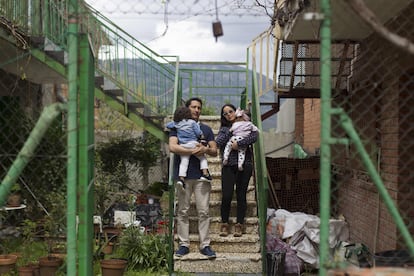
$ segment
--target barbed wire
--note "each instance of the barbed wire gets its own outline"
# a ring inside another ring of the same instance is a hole
[[[156,1],[152,0],[87,0],[87,2],[99,11],[110,14],[139,15],[151,14],[152,15],[164,15],[166,10],[164,6],[168,5],[168,15],[176,17],[185,16],[197,16],[201,15],[206,16],[216,16],[215,1],[213,0],[160,0]],[[276,0],[218,0],[218,12],[220,16],[233,16],[244,17],[249,16],[251,17],[266,16],[265,7],[268,10],[272,10]]]

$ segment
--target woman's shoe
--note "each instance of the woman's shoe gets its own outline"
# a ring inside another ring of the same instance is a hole
[[[235,237],[241,237],[242,235],[242,231],[243,229],[242,224],[238,223],[235,225],[234,236]]]
[[[219,236],[223,237],[227,237],[229,234],[229,227],[228,223],[222,223],[221,225],[220,232]]]

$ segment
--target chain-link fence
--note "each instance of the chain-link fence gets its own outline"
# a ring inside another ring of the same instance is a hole
[[[299,19],[295,24],[289,25],[289,35],[280,25],[278,36],[282,38],[280,56],[277,61],[279,67],[277,92],[279,98],[295,98],[295,141],[301,145],[308,156],[332,163],[320,171],[319,161],[312,165],[309,158],[301,160],[286,158],[269,159],[267,165],[273,182],[269,197],[271,207],[320,215],[320,191],[327,186],[318,187],[320,182],[330,183],[330,219],[346,221],[349,233],[343,237],[347,243],[364,245],[347,247],[348,258],[330,259],[327,267],[336,266],[335,261],[349,261],[359,252],[360,260],[353,259],[356,266],[407,266],[413,263],[410,253],[414,231],[413,217],[414,175],[412,171],[414,147],[412,136],[414,128],[414,89],[413,45],[414,37],[412,18],[414,14],[414,2],[394,3],[383,9],[375,9],[369,14],[362,4],[355,13],[348,2],[332,3],[331,48],[323,49],[317,34],[321,32],[319,23],[322,18],[308,21]],[[320,53],[330,53],[330,75],[325,79],[331,89],[327,103],[329,107],[328,116],[322,112],[321,91],[323,87],[321,68],[324,64]],[[313,3],[303,12],[314,12],[307,17],[319,17],[318,3]],[[287,4],[282,11],[288,15],[294,12]],[[329,138],[324,141],[321,135],[325,129],[329,132]],[[304,28],[308,28],[310,35],[306,36]],[[282,111],[277,116],[284,116]]]
[[[28,140],[29,136],[39,119],[44,107],[56,102],[63,92],[60,86],[50,85],[41,85],[25,80],[18,76],[2,71],[0,81],[2,88],[0,94],[0,179],[4,180],[13,164],[18,159],[25,160],[26,165],[12,187],[12,191],[20,191],[23,199],[21,203],[11,206],[18,210],[25,208],[23,215],[18,217],[19,221],[10,221],[4,220],[5,224],[9,223],[17,225],[25,218],[36,220],[50,215],[57,223],[65,220],[66,169],[67,152],[66,147],[66,127],[65,116],[61,114],[56,116],[47,127],[45,135],[39,135],[39,132],[31,134],[32,139]],[[27,150],[22,152],[23,146],[28,147],[33,146],[34,151]],[[60,210],[59,214],[51,214],[52,210]]]
[[[414,141],[412,137],[414,129],[414,69],[413,65],[414,54],[400,48],[378,33],[374,32],[356,44],[346,45],[337,55],[349,60],[348,66],[333,68],[338,77],[332,77],[333,95],[332,106],[341,108],[348,114],[369,158],[379,175],[390,198],[395,205],[412,236],[414,232],[413,215],[414,175],[411,169],[414,163]],[[332,215],[343,215],[349,223],[351,240],[365,243],[373,253],[395,250],[407,249],[407,242],[401,234],[396,218],[387,206],[387,202],[381,195],[381,189],[376,186],[374,174],[364,164],[360,150],[348,132],[344,132],[344,122],[341,116],[332,116],[332,136],[351,138],[349,145],[334,144],[332,148]],[[414,32],[412,17],[414,13],[414,3],[410,4],[384,25],[393,33],[414,42]],[[304,114],[315,105],[310,101],[304,101]],[[305,135],[305,143],[311,151],[315,150],[311,139],[307,140]],[[343,75],[341,81],[338,74],[341,70]]]
[[[414,164],[414,92],[414,56],[411,49],[414,38],[414,1],[388,2],[387,9],[377,9],[374,13],[386,27],[364,25],[363,14],[350,17],[346,0],[334,6],[331,49],[321,49],[319,37],[320,21],[307,22],[314,37],[303,39],[294,36],[281,42],[271,42],[269,48],[263,49],[277,56],[276,62],[268,57],[268,62],[275,62],[265,74],[269,74],[260,86],[264,94],[273,88],[277,99],[269,98],[269,117],[279,111],[279,98],[294,98],[294,142],[300,145],[310,158],[299,160],[290,156],[266,161],[272,184],[270,207],[281,208],[318,215],[320,211],[320,176],[326,176],[331,185],[330,201],[332,218],[346,221],[349,232],[347,242],[364,244],[374,257],[368,260],[369,265],[406,265],[413,262],[408,253],[414,233],[414,174],[412,168]],[[26,78],[31,60],[28,55],[16,50],[27,47],[26,41],[3,16],[0,25],[15,35],[16,51],[4,49],[0,64],[0,178],[4,179],[46,106],[52,103],[66,101],[66,86],[51,84],[43,77],[42,84]],[[61,221],[65,220],[66,169],[67,162],[66,135],[66,115],[62,112],[48,127],[45,135],[35,137],[40,144],[31,156],[19,156],[29,161],[17,180],[25,201],[14,208],[25,208],[22,218],[40,219],[46,215],[51,215]],[[89,4],[104,13],[169,15],[184,19],[201,13],[214,17],[219,9],[220,15],[256,16],[272,16],[274,1],[222,1],[217,5],[215,1],[107,1],[89,0]],[[331,61],[330,87],[332,108],[328,118],[321,116],[320,84],[322,63],[320,54],[329,50]],[[120,128],[124,128],[122,115],[98,114],[105,104],[96,100],[97,128],[104,128],[102,118],[107,115]],[[328,170],[320,171],[319,160],[326,156],[321,148],[329,144],[331,162]],[[165,164],[150,169],[151,181],[164,181]],[[14,1],[0,0],[0,12],[8,11]],[[327,141],[321,141],[321,130],[328,127],[331,135]],[[59,43],[65,44],[67,32],[58,31]],[[143,181],[132,168],[131,182]],[[136,139],[137,133],[132,131],[123,137]],[[98,142],[109,141],[97,132]],[[26,21],[25,31],[36,26]],[[20,18],[9,18],[20,23],[28,20]],[[278,118],[286,118],[286,114],[278,112]],[[8,17],[18,14],[17,10],[12,10]],[[274,40],[275,33],[270,33],[266,35]],[[34,68],[29,76],[37,76]],[[56,214],[51,214],[51,210],[60,211]],[[23,59],[24,63],[13,63]],[[291,33],[300,32],[293,28]],[[138,185],[132,188],[144,188]],[[1,220],[5,224],[11,221]]]

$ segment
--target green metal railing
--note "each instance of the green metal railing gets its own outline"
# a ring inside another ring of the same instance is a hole
[[[106,78],[105,89],[109,90],[118,89],[123,90],[125,103],[140,103],[145,105],[144,112],[146,116],[172,114],[171,104],[174,87],[175,68],[171,61],[175,62],[175,57],[162,57],[132,37],[92,7],[84,2],[80,2],[79,11],[79,31],[88,34],[95,57],[96,66],[95,70],[97,74]],[[3,17],[11,32],[28,35],[35,41],[39,39],[43,46],[64,50],[68,49],[68,1],[46,0],[19,1],[7,0],[0,0],[0,13]]]
[[[180,81],[179,86],[186,89],[182,93],[181,97],[185,99],[196,96],[199,97],[205,101],[205,107],[209,108],[209,113],[219,114],[221,106],[225,103],[231,103],[246,107],[246,102],[241,103],[240,99],[241,95],[247,93],[247,85],[249,81],[249,73],[245,63],[239,62],[180,62]]]
[[[67,40],[67,1],[45,0],[18,1],[12,0],[0,0],[0,13],[6,22],[2,23],[7,24],[12,33],[16,31],[27,34],[33,39],[48,37],[49,43],[53,41],[53,44],[66,50]]]
[[[103,15],[85,3],[82,7],[81,16],[82,20],[81,27],[81,31],[87,32],[90,36],[91,46],[94,52],[96,64],[95,69],[97,74],[104,76],[109,82],[104,89],[121,89],[124,93],[123,97],[124,103],[141,103],[145,105],[144,112],[144,116],[157,116],[170,114],[173,112],[171,104],[173,98],[175,75],[175,69],[174,64],[176,57],[166,57],[159,55],[135,39],[120,28]]]

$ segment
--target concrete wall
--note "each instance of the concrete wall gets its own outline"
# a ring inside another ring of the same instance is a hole
[[[296,103],[295,99],[287,99],[282,105],[277,115],[277,129],[262,133],[264,141],[264,149],[267,157],[277,158],[278,157],[288,157],[292,156],[293,152],[293,147],[295,140],[295,109]]]

